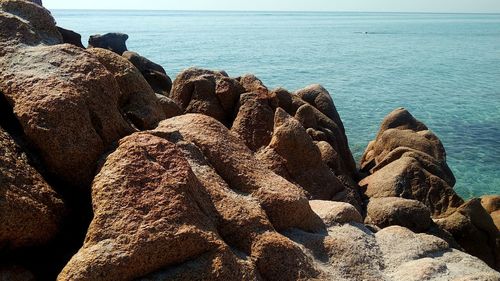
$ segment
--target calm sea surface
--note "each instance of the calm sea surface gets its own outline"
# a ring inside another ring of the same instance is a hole
[[[442,139],[447,151],[449,164],[457,178],[456,190],[463,196],[468,197],[500,192],[500,14],[415,14],[393,13],[219,12],[124,11],[71,11],[57,10],[52,12],[60,26],[74,30],[82,34],[85,46],[89,35],[110,32],[123,32],[129,34],[128,47],[164,66],[172,78],[184,68],[191,66],[213,69],[224,69],[233,77],[249,72],[257,75],[271,88],[282,86],[292,91],[313,83],[320,83],[330,91],[346,127],[352,151],[358,160],[369,141],[374,138],[383,117],[395,108],[402,106],[408,108],[412,114],[425,123]]]

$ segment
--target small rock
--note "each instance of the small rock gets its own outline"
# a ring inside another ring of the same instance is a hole
[[[119,33],[107,33],[103,35],[98,34],[90,36],[88,44],[89,44],[88,48],[100,48],[107,49],[121,55],[127,50],[126,41],[129,37],[127,34]]]

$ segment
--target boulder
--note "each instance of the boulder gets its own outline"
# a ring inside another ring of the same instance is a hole
[[[133,125],[140,130],[151,129],[155,128],[160,120],[165,119],[165,113],[152,89],[135,66],[124,58],[108,50],[99,48],[93,48],[88,50],[92,54],[105,66],[108,71],[112,73],[120,88],[121,94],[119,97],[119,105],[122,113],[129,121]]]
[[[277,103],[276,105],[284,110],[289,114],[293,116],[295,116],[297,110],[303,105],[307,103],[298,96],[293,94],[292,94],[285,89],[283,88],[277,88],[270,93],[271,95],[272,96],[276,98]]]
[[[422,203],[418,201],[405,199],[397,197],[387,197],[383,198],[371,198],[367,206],[367,215],[364,222],[368,224],[373,224],[381,228],[383,228],[394,225],[397,225],[405,227],[415,232],[425,232],[430,228],[433,222],[432,222],[430,210]]]
[[[488,195],[490,196],[485,196],[481,197],[481,203],[484,209],[489,213],[498,229],[500,230],[500,196],[496,195]]]
[[[336,123],[343,133],[345,134],[345,130],[343,124],[334,104],[331,96],[329,92],[322,86],[318,84],[314,84],[301,89],[296,91],[295,94],[303,100],[316,108],[331,119],[332,121]]]
[[[315,200],[309,201],[309,202],[313,211],[321,218],[327,227],[333,226],[336,224],[341,224],[353,222],[360,223],[364,222],[360,214],[354,206],[350,204],[342,202]]]
[[[118,54],[118,55],[122,55],[127,49],[126,42],[129,37],[127,34],[119,33],[108,33],[101,35],[100,34],[94,35],[90,35],[88,43],[88,48],[100,48],[107,49]]]
[[[249,93],[241,95],[240,104],[238,113],[231,127],[231,131],[243,141],[252,151],[256,151],[266,146],[270,143],[273,131],[274,123],[274,112],[269,104],[268,100],[259,98],[255,93]]]
[[[188,114],[163,121],[157,130],[134,134],[121,140],[118,149],[108,156],[93,185],[93,197],[94,217],[83,246],[62,271],[57,280],[108,280],[141,278],[147,280],[189,278],[195,273],[202,274],[204,280],[255,280],[259,276],[273,279],[280,275],[282,280],[293,280],[316,277],[319,273],[299,247],[288,239],[277,233],[273,229],[303,228],[307,230],[320,227],[319,221],[293,185],[262,167],[254,160],[251,152],[227,131],[222,124],[207,116]],[[230,249],[237,249],[250,256],[252,260],[246,261]],[[246,169],[257,169],[256,173],[242,173]],[[213,141],[226,141],[214,147]],[[268,262],[280,259],[278,264]],[[268,185],[271,181],[277,190]],[[192,127],[186,130],[186,124]]]
[[[41,6],[43,6],[42,1],[43,0],[29,0],[32,2]]]
[[[194,68],[190,68],[185,70],[177,76],[173,83],[172,89],[169,97],[181,107],[185,113],[200,113],[210,116],[227,125],[231,123],[237,102],[240,96],[244,91],[241,85],[235,80],[228,77],[225,73]]]
[[[254,92],[263,95],[267,95],[269,92],[268,88],[264,85],[262,81],[254,75],[252,74],[247,74],[237,78],[236,79],[243,88],[244,88],[245,92]]]
[[[61,35],[64,43],[72,44],[73,45],[81,48],[85,48],[83,45],[81,41],[81,35],[71,30],[65,29],[61,27],[58,26],[57,28]]]
[[[131,62],[142,74],[146,80],[153,89],[155,93],[167,96],[170,92],[172,87],[172,81],[162,66],[151,61],[135,52],[125,51],[122,55]]]
[[[301,124],[282,109],[278,108],[275,113],[274,126],[274,132],[270,143],[266,149],[273,152],[263,153],[258,156],[265,159],[264,163],[275,163],[267,166],[271,168],[284,161],[285,169],[290,176],[289,180],[298,184],[307,192],[309,199],[330,200],[338,193],[342,191],[344,187],[331,170],[321,161],[321,154],[318,148]]]
[[[4,96],[18,121],[27,141],[39,157],[49,176],[55,178],[68,191],[75,187],[80,190],[87,190],[94,175],[96,162],[110,145],[120,138],[134,131],[120,113],[118,101],[121,94],[120,88],[113,75],[90,53],[73,45],[62,44],[62,39],[49,12],[42,7],[25,1],[13,0],[0,1],[1,17],[7,19],[8,24],[0,26],[0,48],[0,87]],[[18,25],[17,33],[6,29]]]
[[[445,181],[427,171],[418,160],[412,157],[402,157],[384,167],[360,181],[359,185],[365,189],[365,195],[371,198],[396,197],[417,200],[423,203],[430,209],[431,213],[434,218],[445,217],[451,213],[464,202]]]
[[[50,241],[59,231],[65,210],[64,205],[59,195],[53,190],[36,170],[29,164],[27,155],[22,150],[14,141],[11,136],[0,127],[0,248],[0,252],[5,253],[12,250],[34,246],[40,246]]]
[[[456,209],[454,213],[444,218],[435,220],[436,224],[451,233],[456,241],[469,253],[480,258],[493,268],[500,269],[500,232],[494,223],[491,217],[482,206],[480,199],[472,199]]]
[[[173,100],[168,97],[159,94],[155,94],[158,102],[163,111],[164,115],[165,113],[165,118],[169,118],[180,115],[182,114],[182,110],[180,108]]]
[[[0,13],[0,17],[2,24],[0,27],[0,53],[1,57],[7,53],[12,51],[16,48],[18,44],[35,45],[43,43],[46,44],[59,44],[64,41],[55,24],[55,21],[48,10],[39,5],[32,2],[21,0],[4,0],[0,2],[0,10],[4,13]],[[4,60],[9,59],[5,56]]]

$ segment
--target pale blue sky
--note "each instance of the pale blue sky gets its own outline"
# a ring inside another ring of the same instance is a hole
[[[500,13],[500,0],[253,0],[249,1],[231,0],[43,0],[44,5],[50,9],[135,9],[158,10],[237,10],[282,11],[368,11],[407,12],[443,12]]]

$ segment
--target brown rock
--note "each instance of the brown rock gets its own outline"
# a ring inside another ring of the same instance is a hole
[[[500,210],[500,195],[487,195],[489,196],[485,196],[481,197],[481,204],[486,211],[490,214],[496,211]]]
[[[65,267],[58,277],[59,280],[130,280],[175,264],[180,264],[199,255],[212,251],[226,251],[210,221],[209,208],[204,201],[197,201],[204,197],[199,188],[197,180],[183,154],[171,143],[161,138],[146,134],[135,134],[120,141],[120,147],[108,157],[106,162],[93,184],[93,196],[94,218],[90,226],[83,246]],[[232,279],[239,275],[235,271]]]
[[[405,199],[397,197],[388,197],[384,198],[371,198],[367,207],[367,216],[364,223],[373,224],[381,228],[383,228],[394,225],[397,225],[405,227],[415,232],[425,232],[430,228],[432,223],[431,214],[428,208],[422,203],[418,201]]]
[[[170,92],[172,87],[172,81],[162,66],[153,62],[137,53],[129,51],[124,51],[123,56],[131,62],[142,74],[146,80],[150,85],[156,93],[167,96]]]
[[[182,113],[182,111],[178,105],[171,99],[165,96],[158,94],[156,94],[156,98],[162,109],[164,114],[165,114],[165,118],[169,118],[183,114]]]
[[[38,153],[49,174],[57,178],[64,185],[86,189],[94,176],[96,162],[108,146],[118,139],[133,131],[120,114],[118,104],[120,89],[114,78],[94,56],[82,49],[68,44],[49,46],[43,45],[33,46],[39,44],[61,43],[62,39],[49,12],[40,6],[24,1],[9,0],[0,2],[0,7],[4,12],[0,16],[12,19],[14,23],[27,31],[0,33],[0,42],[8,42],[7,46],[0,43],[0,50],[2,54],[0,62],[0,86],[2,92],[20,123],[27,140]],[[5,30],[3,24],[0,30]]]
[[[272,96],[276,97],[277,102],[277,106],[282,108],[284,110],[289,114],[293,116],[295,116],[297,110],[303,105],[307,103],[304,101],[299,97],[293,94],[292,94],[285,89],[281,88],[277,88],[271,92]]]
[[[333,226],[333,225],[353,222],[362,223],[363,221],[362,217],[353,205],[347,203],[341,202],[330,201],[314,200],[309,201],[309,202],[313,211],[321,218],[327,227]]]
[[[130,37],[126,34],[120,33],[107,33],[102,35],[99,34],[90,36],[88,43],[88,48],[100,48],[107,49],[116,53],[121,56],[127,49],[126,44],[126,40]]]
[[[61,35],[55,26],[55,22],[49,11],[39,5],[32,2],[21,0],[4,0],[0,2],[0,10],[4,12],[0,16],[2,24],[0,27],[0,55],[2,55],[7,51],[11,51],[17,44],[22,43],[30,45],[34,45],[42,43],[49,44],[59,44],[63,42]]]
[[[434,218],[447,216],[463,203],[463,201],[444,180],[430,173],[422,167],[419,161],[412,157],[402,157],[397,160],[392,162],[373,174],[360,181],[359,185],[366,188],[365,194],[371,198],[394,197],[401,197],[403,198],[417,200],[425,204],[431,211],[431,213]]]
[[[154,133],[161,136],[169,135],[170,139],[176,137],[194,143],[202,152],[212,166],[228,185],[240,192],[250,194],[258,200],[269,218],[275,229],[281,230],[293,227],[312,230],[318,229],[321,225],[319,218],[313,213],[303,193],[299,188],[272,172],[259,161],[255,157],[249,149],[220,123],[213,119],[203,115],[195,114],[187,114],[162,121]]]
[[[481,199],[472,199],[461,206],[452,214],[446,217],[435,221],[439,226],[451,233],[457,242],[469,253],[480,258],[493,268],[500,269],[500,233],[498,229],[495,225],[491,217],[481,205]]]
[[[4,252],[8,250],[31,246],[40,246],[52,239],[59,231],[64,209],[63,202],[53,189],[48,185],[42,177],[28,162],[27,156],[23,153],[20,147],[16,145],[10,135],[0,128],[0,247],[0,251]]]
[[[188,68],[178,75],[174,81],[170,97],[183,109],[185,113],[201,113],[212,117],[225,124],[229,124],[232,119],[234,108],[239,97],[243,90],[236,80],[232,80],[225,75],[225,73],[199,69],[195,68]]]
[[[94,55],[106,68],[110,72],[112,73],[120,88],[121,94],[119,97],[119,103],[121,110],[125,116],[134,126],[140,130],[148,129],[152,129],[156,127],[159,121],[165,119],[165,114],[163,109],[158,102],[156,95],[136,67],[126,59],[108,50],[100,48],[92,48],[87,50]]]
[[[73,45],[81,48],[85,48],[82,43],[81,40],[81,35],[71,30],[65,29],[61,27],[57,27],[57,28],[61,35],[64,43],[72,44]]]
[[[285,160],[285,168],[290,176],[289,180],[298,184],[307,192],[310,199],[330,200],[339,192],[343,190],[343,186],[330,169],[322,161],[320,151],[300,123],[279,107],[275,114],[273,137],[269,145],[266,149],[275,151],[276,154],[270,153],[260,155],[263,156],[272,156],[277,154],[281,157]],[[271,162],[280,163],[281,159],[268,159],[264,162]]]
[[[32,143],[39,153],[49,172],[71,186],[87,187],[93,177],[97,159],[99,159],[105,149],[113,142],[133,130],[125,121],[118,110],[118,100],[121,94],[120,89],[114,78],[95,57],[80,48],[70,45],[57,45],[21,48],[0,60],[0,86],[21,124],[28,140]]]
[[[270,143],[273,131],[274,123],[274,112],[269,105],[267,100],[256,97],[247,97],[255,94],[250,93],[241,95],[241,104],[236,118],[233,123],[231,130],[234,134],[248,146],[252,151],[256,151],[263,147],[265,147]]]
[[[314,84],[306,87],[295,92],[295,95],[299,96],[303,100],[310,104],[316,108],[331,119],[341,129],[342,133],[346,133],[342,122],[334,104],[330,94],[325,88],[318,84]]]
[[[245,90],[245,92],[254,92],[263,95],[267,95],[269,91],[267,87],[264,85],[262,81],[252,74],[247,74],[237,78],[236,79],[241,85]]]

